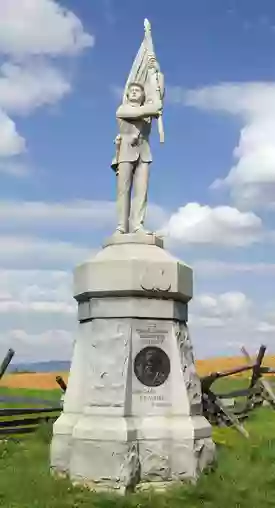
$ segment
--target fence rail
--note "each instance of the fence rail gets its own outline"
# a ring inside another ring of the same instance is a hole
[[[0,439],[7,437],[14,437],[29,433],[36,431],[41,424],[49,421],[54,422],[60,414],[61,410],[61,406],[58,406],[50,408],[10,408],[0,409]]]

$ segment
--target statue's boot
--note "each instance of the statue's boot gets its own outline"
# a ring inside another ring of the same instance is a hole
[[[126,233],[125,229],[121,227],[117,227],[114,234],[117,235],[121,235]]]
[[[154,233],[150,231],[145,229],[141,224],[140,226],[139,226],[135,228],[134,227],[133,233],[149,235],[153,235]]]

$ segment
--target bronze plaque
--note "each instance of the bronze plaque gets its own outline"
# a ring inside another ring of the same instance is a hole
[[[168,356],[165,351],[158,347],[153,346],[149,346],[141,350],[136,356],[134,362],[134,371],[136,376],[141,383],[147,386],[152,387],[156,387],[162,385],[167,379],[170,373],[170,361]]]

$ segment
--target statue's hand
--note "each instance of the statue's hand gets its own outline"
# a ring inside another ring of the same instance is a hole
[[[160,111],[158,112],[153,115],[152,116],[152,117],[158,119],[161,115],[162,117],[162,111]]]
[[[118,135],[117,135],[114,141],[114,144],[119,145],[121,142],[122,138],[120,134]]]
[[[158,71],[159,73],[160,69],[160,68],[158,63],[155,57],[155,55],[154,57],[153,55],[149,57],[148,62],[148,68],[155,71],[155,72]]]
[[[157,111],[155,117],[156,118],[160,118],[158,117],[162,116],[163,109],[163,105],[161,101],[157,101]]]

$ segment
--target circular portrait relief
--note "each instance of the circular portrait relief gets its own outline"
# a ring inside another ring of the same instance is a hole
[[[162,385],[167,379],[170,373],[170,361],[168,355],[161,348],[153,346],[149,346],[141,350],[136,356],[134,362],[134,371],[136,376],[141,383],[147,386],[152,387],[156,387]]]

